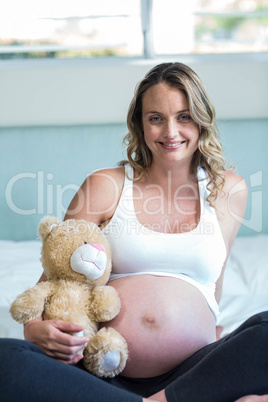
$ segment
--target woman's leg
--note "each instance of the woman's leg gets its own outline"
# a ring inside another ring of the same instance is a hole
[[[263,312],[252,317],[231,334],[198,352],[184,363],[177,371],[177,379],[175,380],[165,388],[166,397],[168,402],[190,402],[194,401],[205,402],[232,402],[244,396],[253,394],[262,395],[268,393],[268,312]]]
[[[115,387],[98,378],[91,375],[87,372],[74,366],[69,366],[59,362],[49,357],[40,349],[34,345],[26,341],[11,339],[0,339],[0,399],[4,402],[71,402],[75,401],[90,402],[112,402],[116,401],[129,402],[142,402],[142,397],[129,392]]]

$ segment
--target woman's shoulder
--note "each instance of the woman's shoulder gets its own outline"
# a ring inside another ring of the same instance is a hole
[[[125,174],[125,168],[120,166],[121,167],[109,168],[105,168],[97,170],[96,170],[89,175],[87,177],[84,183],[84,185],[88,186],[88,185],[92,186],[96,185],[97,187],[102,186],[110,186],[108,187],[115,185],[122,185],[124,180]]]
[[[243,207],[246,202],[247,196],[247,186],[246,182],[243,177],[229,170],[224,170],[226,171],[221,172],[221,178],[219,178],[219,186],[218,195],[216,201],[216,208],[220,207],[221,210],[223,206],[228,207],[232,206],[236,209],[240,207],[244,208]],[[224,183],[221,189],[220,185],[223,177],[224,179]]]
[[[246,182],[243,177],[231,171],[226,170],[223,173],[225,180],[223,188],[223,193],[224,193],[228,196],[236,195],[239,196],[239,195],[243,197],[247,195],[247,186]]]
[[[243,198],[247,196],[247,185],[245,179],[239,175],[235,173],[231,170],[220,170],[218,176],[213,184],[213,181],[210,188],[216,187],[217,191],[217,195],[218,203],[225,199],[235,194]],[[205,178],[209,181],[209,175],[207,171],[203,168],[199,168],[198,173],[198,177]]]
[[[70,215],[70,211],[75,210],[80,211],[72,217],[88,220],[100,224],[104,221],[111,218],[117,206],[123,189],[125,173],[124,167],[119,167],[115,168],[108,168],[96,170],[87,176],[71,203],[68,210],[68,216]]]
[[[225,180],[223,188],[219,192],[216,202],[216,208],[218,211],[221,218],[224,218],[225,222],[231,224],[231,222],[240,224],[242,223],[246,207],[247,199],[247,185],[245,180],[239,175],[233,172],[229,171],[225,171],[223,172]]]
[[[114,168],[107,168],[94,171],[94,172],[87,177],[83,185],[85,190],[90,196],[92,204],[93,208],[98,210],[97,205],[99,203],[106,207],[101,210],[114,210],[114,205],[117,205],[119,199],[123,189],[124,183],[125,171],[124,167],[118,167]]]

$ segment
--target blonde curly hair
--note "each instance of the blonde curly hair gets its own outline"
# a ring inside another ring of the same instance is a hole
[[[161,83],[165,83],[171,87],[182,91],[186,96],[189,106],[190,115],[193,120],[199,127],[199,139],[198,148],[193,156],[191,168],[191,172],[197,179],[197,170],[200,165],[205,169],[209,177],[209,182],[207,186],[209,193],[207,200],[212,207],[219,193],[223,188],[225,180],[224,170],[226,170],[226,162],[223,156],[221,143],[217,126],[215,120],[215,110],[209,99],[201,81],[197,74],[189,67],[181,63],[176,62],[174,63],[166,63],[160,64],[150,70],[138,85],[133,98],[129,107],[127,119],[128,132],[124,138],[124,142],[127,147],[127,156],[128,160],[120,161],[120,167],[129,162],[138,174],[139,179],[144,171],[150,168],[152,161],[152,155],[150,150],[147,146],[144,139],[142,124],[142,101],[144,93],[151,87]]]

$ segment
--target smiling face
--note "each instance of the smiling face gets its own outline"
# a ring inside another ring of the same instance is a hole
[[[142,102],[142,119],[145,143],[151,151],[153,159],[153,163],[186,163],[190,166],[194,153],[198,147],[199,131],[198,127],[193,121],[190,115],[188,102],[184,93],[177,89],[169,86],[165,83],[152,86],[145,92]]]

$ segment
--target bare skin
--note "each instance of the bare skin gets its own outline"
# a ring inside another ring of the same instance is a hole
[[[143,375],[148,377],[160,374],[176,366],[197,350],[216,339],[215,319],[204,298],[194,287],[180,280],[169,277],[162,278],[149,275],[139,275],[139,277],[129,277],[113,281],[109,284],[118,290],[123,306],[117,318],[107,324],[119,330],[125,337],[131,348],[132,355],[123,374],[134,377]],[[200,204],[197,181],[190,173],[191,160],[198,145],[199,129],[191,119],[185,94],[161,84],[147,90],[143,99],[143,111],[142,115],[145,140],[153,155],[153,161],[151,167],[139,180],[135,181],[134,194],[134,207],[139,222],[155,231],[173,233],[187,232],[197,227],[200,217]],[[71,203],[65,218],[84,219],[104,226],[111,219],[115,211],[122,191],[124,180],[124,167],[95,172],[86,179]],[[44,322],[41,318],[25,325],[25,338],[40,346],[49,355],[68,364],[76,364],[83,356],[76,354],[87,340],[86,338],[75,338],[67,333],[74,331],[73,324],[58,321]],[[225,185],[216,202],[216,211],[228,257],[244,213],[247,193],[246,185],[242,178],[230,172],[225,172]],[[225,263],[216,286],[216,300],[220,300]],[[166,401],[164,390],[143,401]],[[167,335],[166,326],[174,321],[174,334]],[[179,295],[184,297],[188,294],[192,301],[188,306]],[[167,220],[173,231],[169,232],[165,227]],[[198,332],[191,324],[198,321]],[[178,189],[182,189],[181,197],[176,197]],[[139,289],[140,294],[136,294],[130,289]],[[133,317],[132,328],[129,320],[129,316]],[[152,336],[161,344],[152,342]],[[162,196],[156,198],[158,189]],[[164,348],[164,333],[167,338]],[[176,198],[177,206],[171,201]],[[178,349],[178,335],[181,343]],[[47,280],[44,275],[39,280]],[[185,319],[186,315],[189,320],[189,325]],[[131,280],[136,286],[130,286]]]
[[[233,402],[268,402],[268,395],[260,395],[262,396],[254,395],[251,395],[243,397]],[[158,393],[147,399],[143,399],[143,401],[160,402],[167,402],[167,399],[166,399],[164,390],[163,390]]]
[[[165,392],[166,391],[162,390],[161,391],[156,394],[155,394],[151,397],[150,397],[146,400],[150,400],[152,402],[157,402],[155,401],[162,402],[167,402],[166,395],[165,397]]]
[[[262,396],[256,395],[251,395],[240,398],[235,402],[268,402],[268,395],[260,395]]]
[[[24,335],[25,339],[40,347],[47,355],[60,361],[66,364],[77,364],[84,356],[80,353],[84,346],[89,340],[87,337],[76,337],[68,334],[75,332],[80,332],[83,328],[83,327],[70,323],[59,320],[43,321],[41,317],[32,321],[31,321],[24,326]]]

